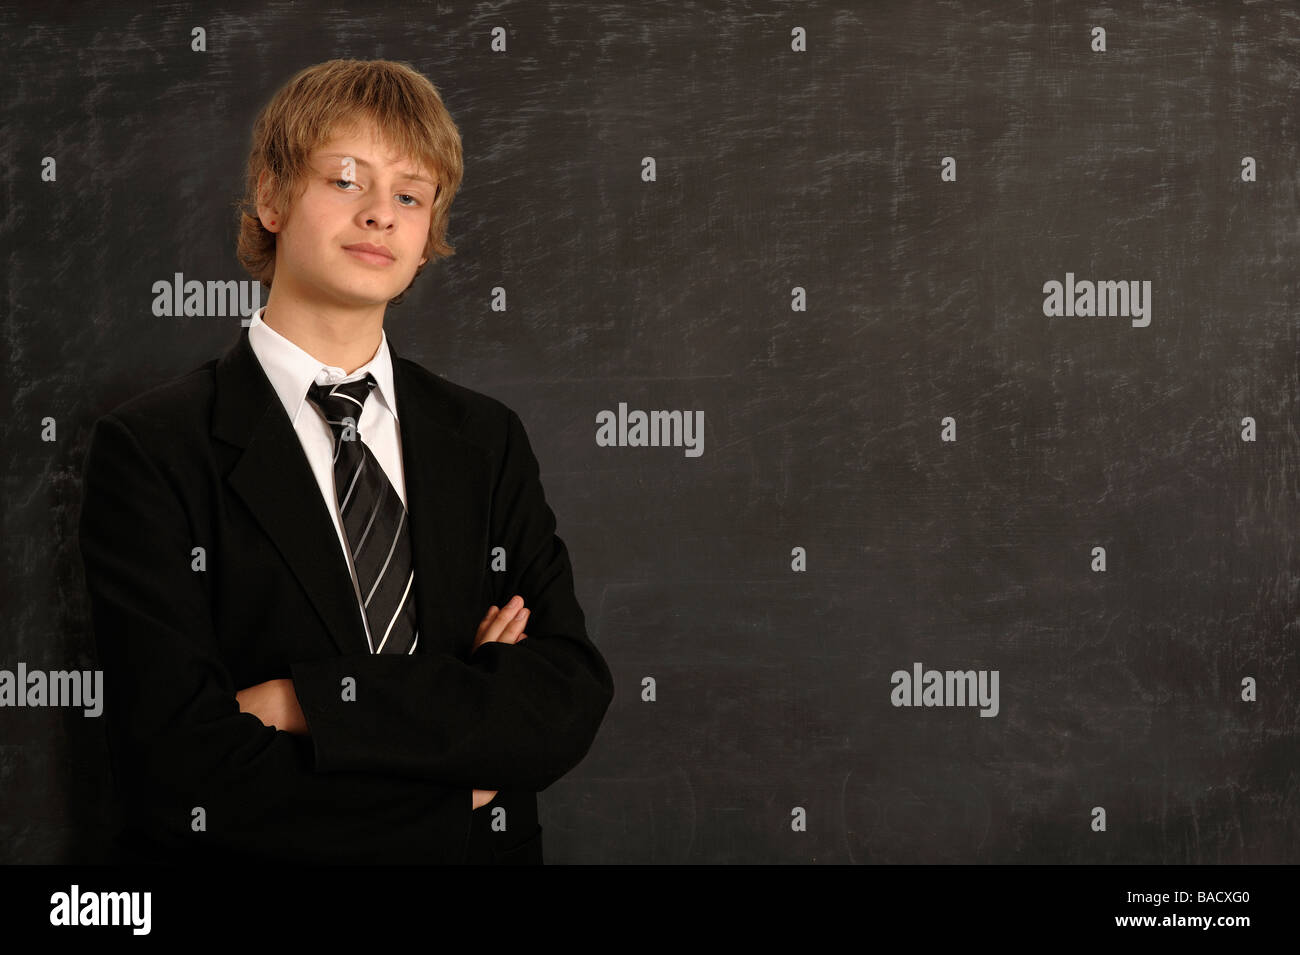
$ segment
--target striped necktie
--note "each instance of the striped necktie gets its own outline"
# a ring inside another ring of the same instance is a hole
[[[357,427],[368,392],[378,384],[369,372],[365,378],[326,387],[313,383],[308,390],[308,398],[323,412],[334,436],[333,468],[336,497],[356,576],[362,608],[369,626],[371,653],[413,653],[417,639],[414,574],[405,507],[370,448],[362,441]]]

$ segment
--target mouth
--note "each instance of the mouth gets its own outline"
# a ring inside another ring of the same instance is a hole
[[[344,247],[345,251],[357,259],[371,264],[383,266],[391,265],[396,261],[392,255],[379,247],[363,243]]]

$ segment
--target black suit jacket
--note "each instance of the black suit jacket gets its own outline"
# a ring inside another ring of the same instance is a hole
[[[614,694],[610,671],[586,633],[583,613],[575,598],[570,560],[539,480],[539,467],[518,415],[496,399],[453,384],[392,352],[416,586],[419,642],[411,655],[371,655],[345,557],[298,436],[250,346],[246,327],[227,354],[120,406],[95,422],[86,459],[80,543],[104,683],[105,717],[115,780],[126,823],[118,844],[125,860],[263,859],[312,862],[542,861],[536,796],[585,757]],[[311,732],[306,737],[272,729],[238,708],[236,691],[276,677],[292,679]],[[517,592],[531,610],[524,642],[471,648],[478,625],[490,604],[502,605]],[[493,802],[471,811],[472,788],[500,790]],[[505,571],[489,566],[496,547],[504,548]],[[346,679],[354,681],[355,701],[343,699]]]

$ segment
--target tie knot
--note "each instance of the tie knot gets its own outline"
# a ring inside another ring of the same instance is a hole
[[[342,426],[342,418],[349,417],[358,423],[369,391],[377,386],[377,380],[368,372],[364,378],[353,381],[324,386],[313,382],[309,387],[307,397],[323,411],[332,428],[336,430]]]

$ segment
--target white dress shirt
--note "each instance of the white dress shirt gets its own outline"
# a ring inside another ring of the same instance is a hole
[[[356,575],[344,531],[335,488],[333,465],[333,434],[318,406],[307,398],[307,391],[312,382],[325,386],[362,379],[369,372],[378,383],[366,400],[355,430],[376,458],[405,507],[406,497],[392,364],[385,333],[381,330],[380,346],[370,361],[349,375],[340,367],[326,365],[261,321],[264,306],[253,314],[248,332],[250,346],[279,397],[298,436],[334,524],[352,579],[360,608],[362,603]],[[368,640],[373,651],[369,624],[362,612]]]

